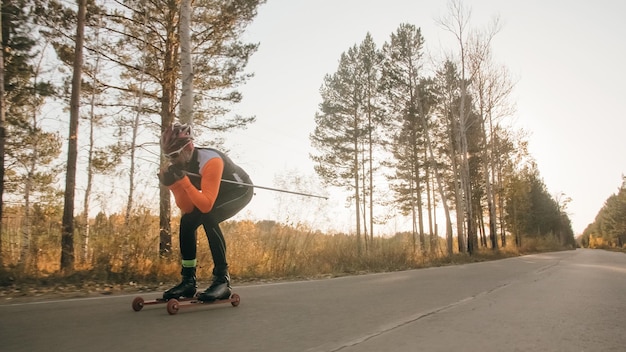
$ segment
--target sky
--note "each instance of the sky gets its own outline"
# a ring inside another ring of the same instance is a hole
[[[624,97],[626,77],[626,20],[626,2],[609,0],[586,1],[529,0],[525,1],[467,0],[463,4],[471,10],[471,28],[485,28],[496,15],[500,18],[502,29],[493,40],[493,61],[507,67],[516,84],[511,99],[517,110],[508,118],[515,127],[528,132],[529,150],[550,193],[572,198],[567,208],[575,234],[579,234],[592,222],[608,197],[617,192],[626,171],[626,122]],[[255,184],[274,187],[276,177],[314,177],[309,136],[314,128],[314,117],[321,99],[319,93],[325,75],[336,72],[339,56],[355,44],[360,44],[369,31],[380,48],[403,22],[421,28],[427,55],[436,60],[456,50],[452,36],[438,25],[436,19],[447,15],[447,2],[442,0],[270,0],[259,8],[258,15],[245,33],[244,41],[260,43],[246,70],[256,75],[240,88],[245,98],[236,109],[238,113],[256,116],[257,121],[247,129],[229,134],[227,144],[232,158],[249,172]],[[330,196],[327,201],[260,190],[244,214],[262,219],[285,215],[285,204],[304,206],[312,202],[318,207],[311,216],[318,225],[328,220],[339,230],[350,231],[353,222],[344,197],[333,190],[312,186],[310,190]],[[407,223],[393,219],[392,230],[402,229]]]

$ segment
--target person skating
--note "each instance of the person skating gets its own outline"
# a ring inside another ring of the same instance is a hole
[[[182,213],[179,230],[180,251],[182,260],[181,283],[163,293],[163,299],[168,300],[173,298],[192,297],[197,293],[196,272],[196,230],[202,224],[207,236],[213,260],[213,282],[204,292],[198,294],[198,300],[209,301],[229,298],[231,294],[230,278],[226,256],[226,244],[219,223],[235,215],[249,203],[253,195],[252,183],[247,173],[222,152],[211,148],[198,148],[194,146],[191,125],[175,123],[163,131],[161,138],[161,148],[170,164],[159,172],[160,182],[172,191],[176,203]]]

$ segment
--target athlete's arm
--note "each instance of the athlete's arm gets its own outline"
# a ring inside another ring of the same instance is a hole
[[[200,172],[201,176],[201,192],[191,183],[188,175],[171,187],[172,191],[175,192],[174,188],[180,188],[183,193],[180,197],[176,197],[178,205],[178,199],[187,200],[191,203],[191,212],[194,206],[204,213],[211,211],[218,195],[224,166],[223,162],[221,158],[216,157],[209,160],[204,166]],[[180,205],[181,210],[186,211]],[[184,208],[188,208],[187,203]]]

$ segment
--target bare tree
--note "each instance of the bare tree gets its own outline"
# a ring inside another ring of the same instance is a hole
[[[506,99],[511,93],[513,87],[505,69],[495,67],[491,61],[488,47],[482,53],[478,52],[476,56],[471,56],[472,65],[479,66],[475,80],[474,90],[476,97],[477,112],[480,117],[482,140],[483,138],[482,159],[483,177],[488,211],[491,248],[495,250],[498,246],[497,231],[497,202],[494,189],[497,185],[495,176],[498,160],[507,155],[501,155],[496,151],[498,140],[496,130],[500,119],[511,111]]]
[[[458,108],[458,134],[460,165],[460,179],[463,202],[458,205],[457,211],[462,211],[465,215],[467,237],[466,250],[472,253],[477,249],[478,241],[474,210],[473,192],[472,177],[470,170],[470,131],[480,126],[475,126],[477,119],[472,112],[472,102],[471,89],[483,63],[490,46],[491,41],[500,28],[498,18],[494,19],[491,27],[482,35],[477,34],[469,29],[471,11],[464,6],[461,0],[450,0],[448,4],[449,16],[438,21],[442,27],[454,35],[457,42],[459,51],[458,56],[459,63],[460,100]],[[462,249],[462,237],[459,233],[459,245]]]
[[[468,224],[471,224],[471,192],[469,180],[469,164],[467,154],[468,150],[466,133],[467,129],[467,110],[466,106],[467,94],[465,39],[465,35],[469,21],[469,11],[466,10],[460,0],[450,0],[448,4],[449,17],[443,18],[438,21],[440,25],[454,35],[459,47],[460,52],[459,56],[460,62],[460,97],[458,122],[455,138],[460,149],[459,154],[461,160],[459,170],[461,186],[457,195],[457,199],[460,195],[464,201],[457,201],[457,220],[461,220],[459,214],[465,214],[465,220],[469,219]],[[467,248],[465,241],[465,230],[458,221],[457,225],[459,250],[463,252],[467,252]],[[468,239],[471,239],[473,234],[468,233]]]

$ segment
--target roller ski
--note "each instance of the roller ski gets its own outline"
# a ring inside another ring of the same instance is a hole
[[[187,308],[197,307],[201,306],[217,304],[230,303],[233,307],[237,307],[240,303],[240,295],[234,293],[227,298],[209,301],[204,301],[197,299],[185,299],[181,300],[173,299],[168,300],[166,306],[167,312],[171,315],[177,314],[180,309]]]
[[[237,307],[240,303],[240,296],[235,293],[226,298],[207,301],[200,300],[198,297],[190,297],[172,298],[167,300],[163,298],[159,298],[151,300],[145,300],[141,297],[136,297],[132,303],[132,309],[137,312],[142,310],[144,306],[151,305],[166,304],[166,309],[169,314],[172,315],[176,314],[180,309],[190,307],[197,307],[203,305],[208,305],[224,303],[230,303],[233,307]]]
[[[166,304],[168,313],[172,315],[177,313],[180,308],[202,304],[208,304],[229,303],[235,307],[239,305],[241,297],[237,294],[232,294],[232,290],[230,286],[230,277],[227,272],[222,275],[214,275],[212,283],[208,289],[201,293],[196,292],[197,286],[195,272],[195,267],[182,268],[182,280],[180,284],[164,292],[163,297],[153,300],[146,301],[141,297],[137,297],[133,300],[132,305],[133,310],[140,311],[145,305]]]

